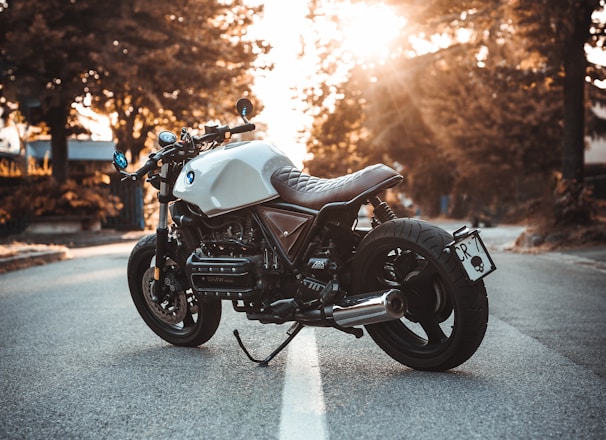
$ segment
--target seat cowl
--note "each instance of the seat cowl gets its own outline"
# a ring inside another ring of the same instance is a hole
[[[313,209],[318,210],[327,204],[335,202],[349,202],[372,189],[378,192],[384,189],[395,186],[403,180],[402,176],[391,168],[383,164],[377,164],[365,168],[359,171],[340,177],[329,179],[320,178],[309,175],[292,166],[285,166],[272,173],[271,182],[281,198],[286,202]]]

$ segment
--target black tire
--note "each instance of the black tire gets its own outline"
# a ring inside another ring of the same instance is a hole
[[[366,326],[368,333],[381,349],[398,362],[414,369],[432,371],[444,371],[462,364],[474,354],[482,342],[488,322],[488,302],[483,282],[472,284],[468,281],[456,255],[444,251],[452,240],[452,236],[440,228],[424,221],[412,219],[397,219],[385,223],[372,230],[360,244],[354,265],[354,292],[361,293],[393,288],[401,289],[408,301],[408,310],[404,318]]]
[[[152,234],[142,238],[133,249],[130,256],[127,269],[129,289],[134,303],[140,315],[153,332],[166,341],[174,345],[193,347],[198,346],[206,342],[215,334],[220,322],[222,310],[222,305],[219,300],[199,302],[189,290],[183,290],[174,295],[172,299],[156,304],[151,301],[151,282],[153,270],[150,266],[155,255],[156,243],[156,235]],[[175,274],[179,269],[174,266]]]

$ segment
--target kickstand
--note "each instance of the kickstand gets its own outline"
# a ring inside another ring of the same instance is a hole
[[[252,357],[245,347],[241,339],[237,330],[234,330],[233,333],[237,340],[239,345],[244,352],[250,360],[257,363],[263,367],[267,366],[270,361],[286,347],[303,328],[305,326],[301,323],[296,321],[287,332],[288,338],[276,349],[268,356],[264,360],[259,360]]]

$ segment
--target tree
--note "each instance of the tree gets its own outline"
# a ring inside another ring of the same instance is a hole
[[[559,87],[523,65],[528,56],[508,25],[509,15],[502,10],[498,13],[483,13],[466,27],[474,29],[481,25],[484,31],[464,42],[456,40],[456,29],[450,30],[452,42],[447,48],[409,59],[401,59],[388,69],[393,73],[379,75],[384,81],[376,87],[390,90],[384,96],[394,102],[393,108],[397,109],[409,104],[410,96],[415,96],[413,103],[429,133],[418,132],[418,136],[408,139],[412,151],[407,157],[423,156],[428,153],[446,167],[451,177],[447,186],[438,167],[421,167],[424,173],[431,173],[422,181],[426,187],[414,190],[432,193],[437,190],[465,201],[465,206],[455,205],[458,215],[488,210],[495,214],[503,214],[506,207],[517,208],[518,212],[526,213],[529,204],[544,196],[544,186],[551,181],[551,172],[558,166],[559,148],[553,148],[561,138],[560,122],[561,118]],[[419,127],[419,122],[399,118],[399,126],[396,131],[415,134],[408,127]],[[398,157],[398,145],[390,147],[391,157]],[[371,107],[372,114],[391,113],[378,111]],[[398,120],[396,112],[392,111],[393,119]],[[484,29],[489,18],[490,29]],[[418,172],[415,166],[411,173]],[[431,148],[423,144],[430,142]]]
[[[592,19],[593,13],[605,3],[599,0],[532,1],[528,0],[481,2],[471,1],[434,2],[429,15],[452,29],[468,28],[476,31],[468,47],[482,57],[480,70],[467,66],[470,72],[468,83],[476,83],[479,78],[500,96],[507,96],[507,100],[495,102],[495,110],[503,115],[495,121],[506,130],[499,137],[524,152],[522,165],[514,175],[522,179],[529,170],[529,157],[533,157],[542,167],[534,167],[533,174],[547,177],[550,171],[559,170],[564,181],[558,188],[566,188],[565,193],[556,195],[556,223],[584,222],[589,219],[588,206],[580,199],[584,196],[583,175],[585,137],[588,132],[585,122],[587,103],[585,89],[593,86],[585,80],[588,74],[603,78],[604,69],[594,65],[589,68],[586,56],[586,45],[603,46],[604,24]],[[510,118],[516,113],[510,102],[518,108],[526,108],[525,119]],[[474,121],[473,114],[461,118],[464,125]],[[476,133],[489,138],[491,130],[480,130]],[[529,138],[539,142],[531,147],[524,141]],[[560,154],[560,164],[553,162],[554,153]],[[524,133],[511,138],[521,127]],[[572,206],[558,207],[564,200]],[[442,17],[456,17],[449,22]]]
[[[91,96],[95,107],[114,115],[114,131],[123,151],[131,146],[135,159],[142,149],[150,130],[158,125],[173,128],[186,121],[192,124],[204,116],[211,117],[237,96],[248,93],[250,78],[247,72],[257,54],[265,50],[261,44],[244,41],[244,35],[256,9],[245,7],[242,0],[227,2],[215,0],[198,1],[182,0],[175,2],[152,1],[82,0],[67,3],[59,0],[14,2],[0,12],[1,80],[4,95],[14,101],[22,96],[40,101],[41,119],[50,127],[54,176],[59,182],[67,180],[67,137],[70,133],[68,120],[74,101],[83,101],[86,96]]]
[[[519,0],[516,11],[519,16],[519,27],[529,41],[529,48],[543,55],[546,75],[555,76],[561,75],[563,86],[563,107],[564,111],[562,149],[562,175],[564,179],[583,181],[583,161],[586,105],[585,94],[588,65],[585,49],[587,44],[596,44],[603,35],[603,24],[593,23],[592,14],[599,8],[604,6],[604,2],[599,0],[568,0],[556,2]],[[595,71],[598,66],[592,66]]]
[[[385,162],[394,164],[401,169],[406,178],[403,189],[415,202],[424,214],[432,216],[440,213],[439,197],[450,193],[453,186],[456,169],[452,158],[448,156],[424,111],[424,107],[421,100],[421,80],[434,61],[433,54],[427,54],[406,62],[390,64],[374,72],[378,80],[368,85],[366,96],[367,129],[372,133],[375,161],[380,158]]]
[[[206,120],[221,117],[226,109],[232,110],[236,98],[250,93],[251,78],[249,70],[257,55],[265,50],[261,42],[245,41],[246,28],[259,8],[247,8],[241,0],[226,3],[210,0],[182,0],[178,2],[158,2],[152,9],[147,1],[119,2],[116,12],[108,21],[107,26],[116,31],[102,35],[99,46],[94,56],[95,66],[86,76],[88,92],[93,94],[93,106],[99,110],[114,116],[112,127],[120,150],[130,150],[135,161],[144,147],[149,134],[161,127],[176,130],[184,125],[197,126]]]
[[[365,74],[355,67],[350,74],[348,81],[340,85],[340,97],[334,101],[334,108],[319,115],[315,118],[311,128],[308,152],[321,159],[307,161],[303,164],[311,174],[326,177],[335,177],[358,170],[371,160],[366,156],[372,148],[371,141],[363,128],[365,119],[364,108],[364,102],[361,91],[365,84]],[[318,85],[327,89],[331,88],[325,82]]]
[[[0,43],[2,48],[0,52],[0,80],[3,94],[12,102],[37,100],[40,119],[48,125],[52,137],[51,144],[53,160],[53,175],[59,183],[68,179],[67,157],[67,138],[70,133],[68,122],[74,100],[83,94],[82,74],[91,68],[91,55],[97,45],[95,31],[104,28],[102,17],[106,16],[106,6],[104,2],[73,1],[68,3],[58,0],[33,0],[26,2],[13,2],[5,9],[0,12]]]
[[[555,190],[555,222],[562,225],[589,222],[591,215],[591,205],[585,198],[587,192],[584,186],[584,161],[585,137],[590,131],[586,123],[587,100],[585,90],[593,85],[585,79],[591,74],[604,73],[604,69],[594,65],[590,69],[586,54],[586,45],[603,46],[604,41],[604,23],[594,22],[592,18],[595,11],[604,7],[604,0],[569,0],[557,2],[531,2],[527,0],[519,0],[516,12],[520,15],[519,23],[530,42],[530,48],[543,56],[545,74],[553,77],[560,76],[563,87],[563,125],[561,171],[561,180]]]
[[[586,68],[585,43],[597,44],[604,35],[603,25],[591,22],[592,12],[605,2],[597,0],[574,1],[480,0],[433,0],[428,2],[406,1],[393,2],[409,20],[409,35],[403,36],[401,55],[371,75],[363,93],[367,118],[365,124],[373,139],[384,142],[373,142],[394,160],[409,166],[413,193],[434,192],[450,188],[454,194],[471,194],[475,204],[486,205],[507,202],[513,205],[531,201],[545,194],[540,189],[532,193],[531,188],[549,183],[553,171],[560,170],[565,176],[582,182],[582,167],[584,144],[585,74],[600,76],[599,67]],[[439,34],[442,43],[424,55],[409,56],[411,39]],[[579,210],[568,210],[568,220],[582,221],[585,217]],[[572,194],[572,203],[581,196],[582,190]],[[421,181],[426,189],[415,187]],[[436,167],[437,160],[447,167]]]

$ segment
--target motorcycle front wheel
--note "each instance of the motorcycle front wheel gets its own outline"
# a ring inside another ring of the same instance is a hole
[[[206,342],[215,334],[220,322],[222,310],[222,306],[219,300],[204,302],[198,301],[191,291],[181,286],[178,280],[180,270],[174,262],[168,262],[167,279],[173,283],[178,288],[157,303],[152,301],[153,291],[153,262],[156,250],[156,235],[152,234],[142,238],[132,250],[127,267],[128,281],[130,293],[138,312],[149,328],[161,338],[174,345],[191,347],[198,346]]]
[[[452,236],[442,229],[424,221],[413,219],[396,219],[380,225],[369,233],[361,243],[357,253],[354,268],[354,284],[361,293],[391,288],[401,289],[408,302],[406,315],[401,319],[366,326],[367,332],[380,348],[397,361],[414,369],[432,371],[443,371],[456,367],[470,358],[479,347],[486,331],[488,319],[488,302],[483,282],[472,284],[468,281],[456,255],[446,248],[452,240]]]

